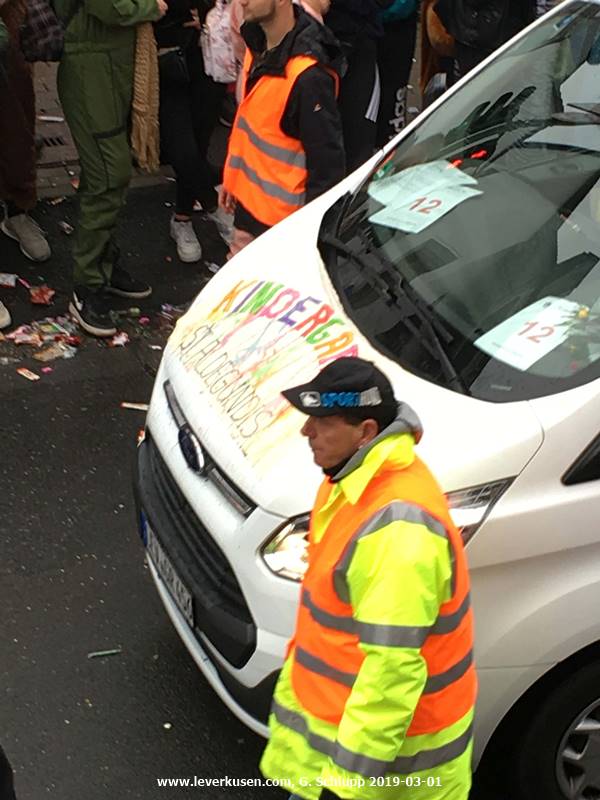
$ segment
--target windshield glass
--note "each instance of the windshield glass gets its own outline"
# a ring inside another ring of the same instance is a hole
[[[409,370],[439,384],[491,401],[512,401],[550,394],[600,378],[600,4],[584,2],[570,4],[543,22],[444,103],[389,154],[347,204],[334,236],[324,237],[323,252],[328,271],[350,317],[377,348]]]

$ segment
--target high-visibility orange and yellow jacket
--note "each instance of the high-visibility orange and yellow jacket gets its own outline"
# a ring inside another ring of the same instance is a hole
[[[271,736],[260,766],[267,777],[291,780],[294,792],[308,800],[316,800],[325,786],[341,798],[377,800],[467,800],[471,781],[472,728],[477,679],[473,663],[473,622],[469,596],[469,577],[461,537],[451,520],[444,495],[428,469],[413,450],[420,433],[419,420],[409,407],[401,403],[396,421],[350,460],[332,481],[328,477],[321,486],[311,518],[309,541],[309,564],[303,583],[295,633],[275,693],[270,720]]]

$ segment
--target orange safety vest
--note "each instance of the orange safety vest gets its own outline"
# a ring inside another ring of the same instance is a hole
[[[356,505],[344,503],[333,517],[319,543],[310,535],[309,567],[304,578],[295,636],[290,645],[293,656],[291,676],[292,686],[301,705],[317,718],[339,725],[355,679],[366,656],[359,646],[359,642],[420,649],[427,666],[428,678],[406,736],[435,733],[457,722],[474,706],[477,682],[473,661],[473,620],[470,604],[468,571],[461,538],[448,513],[445,499],[425,464],[416,457],[409,467],[398,470],[385,470],[374,477]],[[436,623],[430,628],[360,624],[354,620],[344,577],[352,556],[352,543],[365,529],[376,530],[398,519],[425,524],[434,534],[446,536],[449,543],[453,569],[452,597],[441,606]],[[333,485],[324,481],[317,496],[315,513],[325,505]]]
[[[301,141],[285,134],[281,129],[281,122],[290,95],[298,77],[306,70],[318,63],[314,57],[302,55],[292,57],[288,62],[283,76],[262,76],[248,93],[245,89],[253,58],[247,49],[243,71],[244,97],[240,103],[229,142],[223,177],[223,187],[258,220],[271,227],[305,205],[307,177],[306,157]]]

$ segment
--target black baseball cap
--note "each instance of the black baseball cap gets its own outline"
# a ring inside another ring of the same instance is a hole
[[[381,428],[391,424],[396,415],[398,406],[391,383],[384,373],[372,363],[357,357],[342,357],[330,363],[310,382],[282,391],[283,396],[297,409],[310,416],[321,417],[335,415],[346,412],[363,419],[372,418],[379,422]]]

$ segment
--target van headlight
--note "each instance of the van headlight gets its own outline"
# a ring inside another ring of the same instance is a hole
[[[270,570],[277,575],[296,581],[301,581],[308,566],[307,554],[309,525],[310,515],[306,514],[287,521],[264,546],[261,552],[262,558]]]
[[[306,514],[287,521],[262,548],[261,555],[268,568],[275,574],[296,581],[301,581],[308,566],[308,536],[310,515]],[[446,495],[452,519],[459,530],[465,544],[469,541],[491,511],[493,507],[515,478],[510,478],[451,492]]]
[[[451,517],[459,530],[465,544],[469,541],[491,511],[493,507],[515,478],[509,478],[472,487],[448,493],[446,496],[449,504]]]

